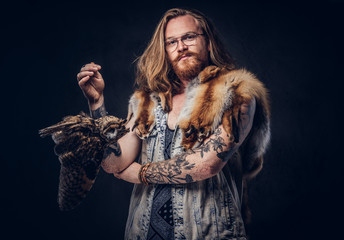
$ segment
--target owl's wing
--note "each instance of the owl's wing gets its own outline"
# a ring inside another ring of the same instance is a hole
[[[66,117],[60,122],[54,125],[38,131],[42,137],[51,135],[56,144],[54,150],[60,161],[61,165],[58,198],[59,206],[61,210],[70,210],[76,207],[86,196],[92,187],[98,174],[103,156],[104,150],[107,144],[114,143],[120,137],[127,133],[129,129],[125,129],[125,120],[117,118],[113,116],[108,116],[95,120],[89,117],[82,112],[80,115]]]
[[[65,211],[74,209],[85,198],[92,187],[99,172],[104,150],[103,149],[103,144],[98,137],[80,136],[77,142],[77,147],[72,150],[59,155],[59,159],[61,163],[58,194],[58,201],[60,209]],[[56,149],[59,145],[55,145],[55,152],[59,152]]]
[[[39,129],[39,134],[41,137],[45,137],[49,135],[55,135],[61,132],[62,132],[66,135],[76,131],[94,131],[95,129],[96,123],[95,125],[95,120],[87,116],[85,113],[81,112],[79,115],[71,116],[67,116],[63,118],[63,121],[53,125],[40,130]]]

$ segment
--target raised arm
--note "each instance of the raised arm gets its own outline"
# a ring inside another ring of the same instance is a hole
[[[102,110],[104,107],[104,99],[103,92],[105,85],[103,78],[99,71],[101,68],[101,66],[91,62],[92,63],[86,64],[82,67],[77,75],[78,84],[87,100],[88,100],[90,111],[91,115],[97,112],[94,112],[98,109]],[[96,117],[100,117],[104,115],[100,115]],[[102,114],[104,113],[99,113]]]
[[[250,102],[242,104],[240,110],[239,133],[239,142],[235,144],[230,142],[229,137],[221,124],[215,131],[204,143],[194,150],[190,150],[174,158],[164,161],[151,163],[145,171],[145,178],[148,183],[167,184],[178,184],[199,181],[209,178],[219,173],[232,155],[240,146],[249,133],[252,126],[256,103],[254,98]],[[136,183],[141,183],[139,177],[139,173],[142,166],[134,161],[127,169],[115,176],[129,182]]]
[[[105,84],[101,74],[100,73],[101,66],[92,62],[83,66],[77,76],[78,83],[80,87],[88,101],[90,112],[91,117],[95,118],[99,118],[107,115],[106,108],[105,110],[103,91],[105,87]],[[124,136],[115,144],[110,145],[105,151],[104,158],[102,162],[102,166],[105,171],[109,173],[117,174],[125,169],[135,160],[138,155],[141,148],[141,140],[139,139],[134,131],[131,131]],[[134,123],[133,120],[127,123],[127,128],[131,129]]]

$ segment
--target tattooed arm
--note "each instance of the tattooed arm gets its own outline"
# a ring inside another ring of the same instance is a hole
[[[247,136],[252,126],[256,103],[254,98],[251,102],[243,104],[240,109],[239,132],[239,142],[235,144],[230,142],[229,137],[221,124],[210,137],[201,145],[197,149],[190,150],[181,155],[171,159],[164,161],[152,163],[148,168],[145,175],[148,183],[165,184],[178,184],[187,183],[204,180],[213,176],[220,172],[232,155],[239,147]],[[126,170],[114,175],[117,177],[129,182],[136,183],[140,183],[138,175],[141,165],[135,162],[133,162]]]
[[[88,101],[89,108],[91,117],[95,118],[99,118],[107,115],[104,103],[104,98],[103,91],[105,87],[105,83],[103,78],[100,72],[101,66],[92,62],[87,64],[82,67],[77,75],[77,80],[80,87]],[[104,154],[104,158],[102,162],[102,166],[105,171],[109,173],[116,173],[122,171],[126,168],[135,160],[138,155],[141,148],[141,141],[132,130],[124,136],[115,144],[111,145],[106,149]],[[133,120],[125,126],[131,129],[133,125]]]

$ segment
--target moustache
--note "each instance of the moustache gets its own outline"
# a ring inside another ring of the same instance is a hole
[[[198,54],[190,51],[185,51],[187,52],[183,52],[178,55],[173,61],[174,65],[175,64],[180,61],[181,58],[186,56],[190,57],[193,56],[197,58]]]

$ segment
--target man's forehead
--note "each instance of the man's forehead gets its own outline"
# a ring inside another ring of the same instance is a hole
[[[189,15],[184,15],[186,16],[180,16],[172,19],[167,23],[165,31],[165,38],[172,38],[180,36],[186,33],[191,32],[199,33],[201,28],[198,21],[193,17]]]

